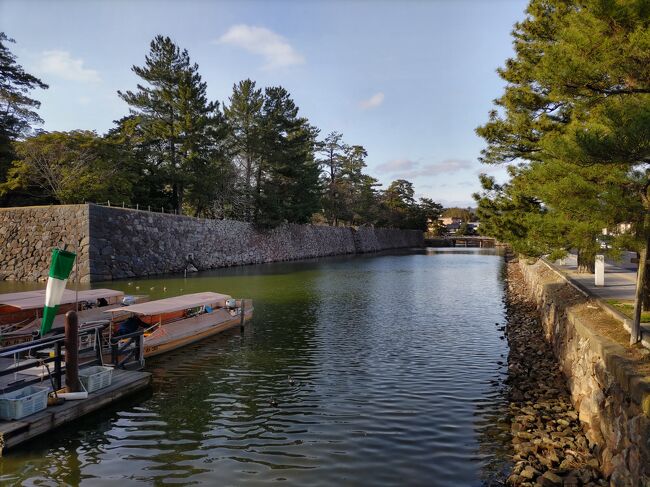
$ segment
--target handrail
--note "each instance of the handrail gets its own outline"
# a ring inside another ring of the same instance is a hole
[[[54,362],[54,369],[51,375],[56,388],[61,388],[64,362],[64,348],[65,334],[58,334],[28,342],[14,345],[0,349],[0,358],[11,358],[15,361],[14,365],[0,370],[0,380],[24,370]],[[134,361],[143,366],[143,333],[139,331],[124,336],[111,338],[109,342],[115,367],[124,368],[130,361]],[[102,344],[103,331],[109,326],[105,321],[100,323],[82,327],[79,331],[78,337],[86,339],[86,346],[92,339],[92,345],[80,348],[80,352],[94,352],[94,355],[83,355],[87,358],[93,357],[80,364],[81,368],[97,364],[103,365],[103,355],[107,350]],[[13,382],[0,384],[0,392],[10,392],[31,385],[37,384],[43,381],[43,377],[37,376],[28,379],[24,376]],[[114,346],[124,339],[128,339],[130,350],[122,359],[122,353],[126,347],[116,350]],[[41,358],[35,356],[35,352],[49,348],[54,348],[53,356]]]
[[[116,368],[125,368],[127,364],[130,360],[137,362],[140,366],[144,366],[144,330],[137,330],[137,331],[122,335],[115,336],[110,338],[111,356],[111,360]],[[124,354],[122,353],[128,349],[128,353]],[[123,354],[124,358],[120,358]]]
[[[17,353],[26,352],[35,349],[45,348],[46,346],[55,344],[56,342],[64,339],[64,334],[57,334],[50,337],[46,337],[23,343],[8,346],[0,349],[0,358],[3,357],[12,356]],[[79,337],[100,331],[104,329],[108,326],[108,322],[94,326],[82,327],[79,331]]]
[[[26,363],[0,369],[0,378],[10,376],[24,370],[54,362],[54,372],[52,376],[54,384],[57,389],[62,387],[63,359],[63,346],[66,335],[58,334],[53,336],[15,345],[0,349],[0,357],[8,357],[19,360],[23,359]],[[10,392],[31,385],[41,383],[44,379],[38,375],[31,378],[21,378],[0,387],[3,392]],[[79,333],[79,337],[87,337],[93,334],[95,344],[106,325],[84,328]],[[92,360],[84,362],[83,366],[102,364],[102,350],[99,346],[95,351],[95,356]],[[54,356],[39,358],[33,357],[33,352],[54,347]],[[51,373],[48,367],[48,376]]]

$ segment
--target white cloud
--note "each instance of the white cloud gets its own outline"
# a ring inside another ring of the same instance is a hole
[[[378,172],[385,173],[394,173],[398,172],[411,170],[415,168],[418,163],[409,159],[395,159],[379,165],[376,169]]]
[[[473,165],[472,161],[461,159],[448,159],[440,162],[427,164],[420,164],[419,162],[406,159],[398,159],[382,164],[376,168],[378,171],[393,175],[393,177],[407,179],[411,179],[423,176],[431,176],[454,173],[471,169]]]
[[[92,100],[90,97],[86,96],[81,96],[77,98],[77,102],[82,105],[88,105],[90,104]]]
[[[375,108],[379,106],[383,103],[385,96],[383,92],[379,92],[368,98],[370,99],[362,100],[359,104],[360,107],[365,110]]]
[[[305,62],[304,57],[294,49],[288,41],[283,37],[268,29],[261,27],[239,24],[232,27],[215,42],[221,44],[227,44],[242,48],[247,51],[262,56],[265,60],[264,68],[269,69],[285,67],[301,64]]]
[[[85,82],[98,82],[101,80],[98,71],[84,67],[84,62],[81,58],[74,59],[69,51],[51,50],[49,51],[44,51],[41,55],[36,68],[38,72],[58,77],[67,80]]]

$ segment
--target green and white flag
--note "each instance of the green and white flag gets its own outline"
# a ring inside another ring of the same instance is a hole
[[[75,253],[55,248],[52,252],[52,258],[46,290],[45,304],[40,332],[41,336],[50,331],[65,289],[67,281],[72,269],[76,255]]]

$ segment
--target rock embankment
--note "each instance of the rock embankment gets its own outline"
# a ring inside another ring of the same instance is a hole
[[[598,462],[593,454],[578,415],[572,404],[565,378],[550,345],[545,339],[538,317],[536,304],[529,298],[519,267],[514,263],[508,263],[508,272],[506,333],[510,349],[508,364],[508,393],[510,405],[512,441],[515,453],[513,459],[514,467],[506,482],[510,486],[589,486],[608,485],[601,475]]]

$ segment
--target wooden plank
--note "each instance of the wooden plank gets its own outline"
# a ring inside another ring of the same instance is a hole
[[[4,440],[4,448],[10,448],[76,419],[99,409],[149,386],[151,379],[150,373],[136,371],[114,370],[111,385],[101,390],[89,394],[88,399],[79,401],[67,401],[61,405],[47,408],[43,411],[16,421],[0,421],[0,439]]]

